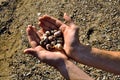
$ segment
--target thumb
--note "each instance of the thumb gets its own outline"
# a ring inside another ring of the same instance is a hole
[[[68,16],[65,12],[63,17],[67,23],[72,24],[73,22],[70,16]]]
[[[36,57],[38,56],[38,54],[36,50],[32,48],[27,48],[29,49],[25,49],[24,52],[24,53],[29,54]]]
[[[78,26],[76,26],[70,16],[68,16],[65,12],[63,17],[68,25],[72,28],[74,29],[78,29]]]

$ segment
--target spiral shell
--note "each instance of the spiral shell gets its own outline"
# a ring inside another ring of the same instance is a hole
[[[54,40],[54,36],[52,35],[47,38],[51,41]]]
[[[62,35],[62,32],[60,31],[58,31],[53,34],[55,35],[53,36],[58,37]]]
[[[48,37],[49,36],[51,35],[50,31],[46,31],[45,33]]]
[[[62,50],[63,49],[62,44],[58,43],[55,45],[55,49],[60,50]]]
[[[62,46],[64,43],[62,32],[59,30],[52,30],[50,31],[46,31],[44,35],[43,33],[42,39],[41,37],[40,45],[44,48],[48,50],[57,49],[58,50],[62,50],[63,47]]]
[[[50,44],[46,44],[46,49],[48,50],[52,50],[52,46]]]
[[[57,44],[58,43],[62,44],[63,42],[63,40],[57,40]]]
[[[52,41],[51,44],[51,45],[55,46],[57,42],[56,41]]]

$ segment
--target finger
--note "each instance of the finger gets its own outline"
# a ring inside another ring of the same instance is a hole
[[[33,48],[37,46],[39,42],[39,37],[38,36],[31,25],[28,25],[27,29],[26,30],[26,31],[30,45],[32,46],[30,47],[34,47]]]
[[[65,12],[63,18],[64,18],[67,24],[73,24],[73,22],[70,16],[68,16]]]
[[[42,37],[44,33],[43,29],[40,29],[37,33],[40,39],[42,38],[40,37]]]
[[[58,27],[49,21],[45,20],[41,20],[45,25],[47,27],[50,29],[58,29]]]
[[[53,17],[47,16],[49,15],[45,15],[40,19],[39,17],[39,20],[43,19],[50,22],[51,23],[58,27],[60,27],[63,23],[59,20]]]
[[[76,26],[70,16],[68,16],[65,12],[63,17],[67,23],[71,28],[76,29],[79,27],[77,26]]]
[[[44,32],[48,30],[50,30],[50,28],[46,26],[44,22],[42,21],[41,21],[38,23],[41,28],[42,28]]]
[[[59,29],[64,33],[67,27],[70,28],[68,26],[64,25],[62,25]]]
[[[24,51],[25,54],[29,54],[36,57],[41,60],[45,58],[46,53],[45,52],[46,50],[40,46],[39,45],[36,49],[34,48],[28,48],[24,50]]]
[[[25,49],[24,52],[24,53],[29,54],[33,56],[38,57],[38,54],[36,50],[32,48],[27,48],[29,49]]]
[[[37,30],[35,26],[32,26],[33,29],[36,33],[37,31]]]
[[[38,22],[39,27],[43,30],[44,33],[46,29],[46,28],[41,22]],[[44,27],[44,28],[43,29],[43,27]]]
[[[43,29],[40,29],[38,32],[35,26],[32,26],[33,30],[35,31],[36,37],[39,37],[37,42],[39,43],[39,42],[41,38],[41,37],[44,33]]]
[[[72,20],[70,16],[68,16],[65,12],[63,18],[66,20],[64,21],[71,22],[72,22]]]

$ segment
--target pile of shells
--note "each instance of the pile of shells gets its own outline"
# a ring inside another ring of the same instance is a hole
[[[40,45],[47,50],[50,50],[48,51],[53,50],[55,50],[53,49],[58,50],[62,50],[63,48],[64,41],[62,32],[59,30],[49,30],[51,31],[46,31],[43,35],[40,42]]]

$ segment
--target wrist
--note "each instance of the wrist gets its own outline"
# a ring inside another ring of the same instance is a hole
[[[69,66],[69,62],[71,62],[69,60],[65,60],[64,63],[63,63],[58,66],[57,65],[57,69],[61,74],[63,76],[68,80],[69,80],[68,71],[67,70],[67,66]]]
[[[74,59],[76,61],[80,61],[82,63],[86,62],[86,58],[88,57],[89,53],[91,53],[91,46],[81,44],[80,42],[78,45],[74,47],[74,48],[71,52],[71,56],[70,57]]]
[[[62,68],[64,68],[69,60],[64,60],[60,62],[56,67],[58,70],[65,70]]]
[[[67,45],[64,46],[64,48],[69,57],[70,57],[74,56],[72,54],[78,53],[77,52],[80,45],[81,44],[77,41],[78,42],[74,41],[74,43]]]
[[[91,78],[84,72],[80,69],[74,64],[69,60],[66,60],[64,64],[58,67],[58,69],[63,76],[68,80],[94,80]]]

